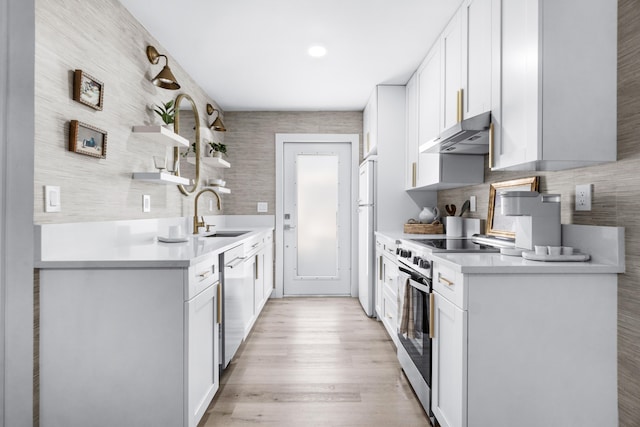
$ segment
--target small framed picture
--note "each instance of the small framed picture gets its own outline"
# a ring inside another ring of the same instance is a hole
[[[100,158],[106,158],[107,146],[107,132],[90,125],[74,120],[70,121],[69,144],[69,150],[77,153]]]
[[[103,110],[103,100],[104,84],[81,70],[75,70],[74,75],[74,85],[73,98],[74,100],[97,110]]]

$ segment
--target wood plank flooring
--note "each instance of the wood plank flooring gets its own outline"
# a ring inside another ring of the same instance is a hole
[[[259,425],[284,427],[291,426],[430,426],[429,421],[413,392],[397,361],[395,347],[380,322],[367,318],[356,298],[289,298],[269,300],[248,339],[242,346],[221,378],[221,387],[198,427],[210,427]]]

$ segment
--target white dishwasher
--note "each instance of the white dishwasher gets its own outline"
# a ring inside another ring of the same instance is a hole
[[[222,365],[222,369],[226,368],[238,349],[244,337],[243,305],[244,263],[245,258],[244,253],[244,246],[241,244],[220,254],[220,264],[225,266],[221,271],[222,306],[221,349],[221,355],[220,360]]]

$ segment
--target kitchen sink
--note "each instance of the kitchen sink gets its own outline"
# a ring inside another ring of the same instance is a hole
[[[249,233],[249,231],[218,231],[211,235],[205,237],[237,237]]]

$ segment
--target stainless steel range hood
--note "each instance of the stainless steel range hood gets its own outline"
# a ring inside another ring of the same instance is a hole
[[[491,121],[491,112],[486,112],[464,120],[442,132],[439,137],[420,146],[420,153],[472,154],[482,155],[489,153],[489,132]]]

